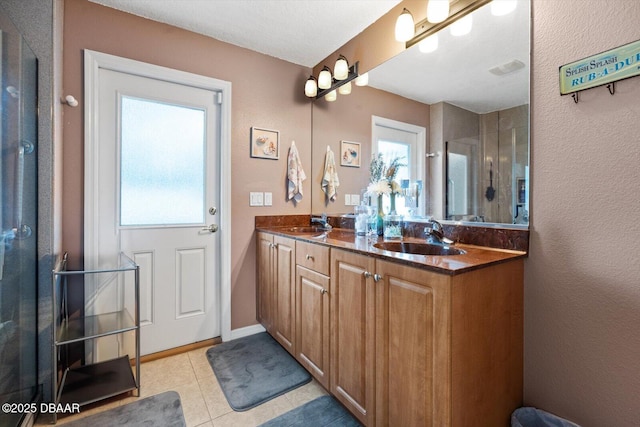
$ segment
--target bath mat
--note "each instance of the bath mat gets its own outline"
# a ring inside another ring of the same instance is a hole
[[[206,351],[207,358],[221,386],[223,392],[230,406],[236,411],[245,411],[307,383],[311,380],[310,374],[283,348],[267,333],[264,332],[217,345]]]
[[[305,427],[309,426],[320,427],[356,427],[361,425],[340,403],[330,396],[326,395],[315,399],[259,426],[260,427]]]
[[[152,396],[124,405],[113,408],[106,411],[72,421],[63,425],[66,427],[109,427],[116,426],[139,427],[155,426],[178,427],[186,427],[179,395],[174,391],[169,391],[156,395]]]

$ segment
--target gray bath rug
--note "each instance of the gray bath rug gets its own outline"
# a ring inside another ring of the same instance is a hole
[[[111,427],[116,426],[139,427],[155,426],[178,427],[186,427],[179,395],[174,391],[169,391],[156,395],[152,396],[93,415],[64,424],[67,427]]]
[[[206,354],[209,362],[231,407],[236,411],[245,411],[305,384],[311,380],[310,374],[283,348],[269,335],[264,332],[217,345],[209,349]]]
[[[330,396],[326,395],[315,399],[259,426],[262,427],[357,427],[361,425],[340,403]]]

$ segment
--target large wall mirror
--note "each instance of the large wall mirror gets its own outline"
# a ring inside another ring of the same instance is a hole
[[[452,35],[451,25],[437,32],[437,48],[429,53],[424,45],[416,44],[369,72],[369,86],[354,87],[351,93],[331,102],[321,99],[314,102],[312,136],[312,213],[342,214],[351,212],[369,183],[369,165],[373,153],[384,152],[387,157],[403,156],[407,165],[399,178],[421,187],[417,200],[398,198],[396,205],[405,206],[404,213],[446,220],[528,226],[529,188],[530,0],[517,0],[515,10],[503,15],[493,14],[491,2],[471,13],[471,30],[465,35]],[[333,150],[340,184],[336,200],[329,200],[320,184],[324,174],[327,149]],[[351,148],[358,148],[359,163],[343,155],[343,147]]]

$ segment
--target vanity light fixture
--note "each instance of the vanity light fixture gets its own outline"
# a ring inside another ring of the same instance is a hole
[[[351,93],[351,82],[359,77],[358,70],[358,61],[350,67],[346,58],[341,54],[335,64],[333,77],[330,68],[325,65],[320,72],[317,79],[313,76],[310,76],[305,83],[305,95],[310,98],[318,99],[324,96],[327,101],[335,101],[338,93],[345,95]]]
[[[497,16],[503,16],[508,14],[512,12],[516,9],[517,5],[517,0],[493,0],[491,4],[491,11],[492,15]]]
[[[318,88],[321,89],[328,89],[332,86],[332,81],[331,70],[325,65],[319,74],[318,79]]]
[[[396,21],[395,28],[395,39],[400,42],[405,42],[409,40],[414,37],[415,26],[414,22],[413,17],[409,10],[404,7],[402,12],[399,16]]]
[[[351,93],[352,87],[351,82],[347,82],[347,83],[343,85],[338,88],[338,93],[342,95],[347,95]]]
[[[439,23],[445,21],[449,16],[450,9],[449,0],[429,0],[427,6],[427,20],[432,23]]]
[[[450,25],[450,32],[452,36],[463,36],[470,33],[472,26],[472,15],[470,14],[463,17]]]
[[[325,100],[329,102],[332,102],[336,100],[337,98],[337,94],[335,89],[333,89],[325,95]]]
[[[305,86],[305,94],[306,96],[311,98],[316,97],[318,88],[317,85],[317,81],[315,77],[314,76],[310,76],[308,80],[306,81]]]
[[[355,85],[358,86],[367,86],[368,84],[368,72],[358,76],[355,80]]]
[[[414,35],[411,39],[407,41],[405,47],[408,48],[422,41],[435,34],[442,29],[455,23],[479,8],[491,2],[492,0],[458,0],[454,1],[449,5],[449,0],[428,0],[427,8],[436,9],[439,7],[443,9],[447,8],[447,14],[441,22],[434,23],[432,19],[436,20],[440,17],[427,13],[427,17],[415,25]],[[506,0],[493,0],[494,3],[497,1],[508,1]],[[442,3],[437,6],[436,3]]]
[[[336,62],[334,66],[334,78],[341,81],[347,78],[349,73],[349,67],[347,59],[343,55],[339,55],[339,57]]]

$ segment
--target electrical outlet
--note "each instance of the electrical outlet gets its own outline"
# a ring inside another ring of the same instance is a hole
[[[360,195],[358,194],[352,194],[351,197],[351,203],[354,207],[355,206],[360,204]]]
[[[264,206],[272,206],[272,193],[270,192],[265,192],[264,195]]]
[[[263,206],[264,204],[264,196],[262,192],[250,192],[250,206]]]

